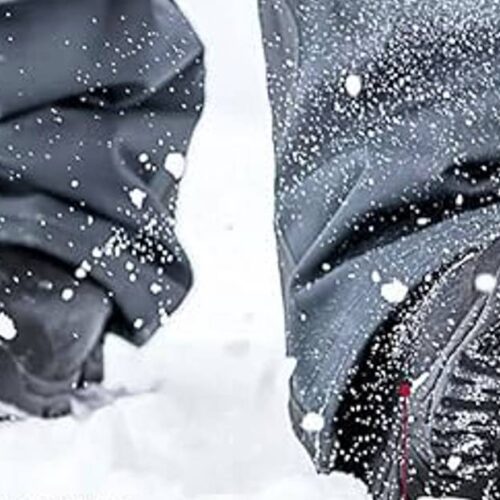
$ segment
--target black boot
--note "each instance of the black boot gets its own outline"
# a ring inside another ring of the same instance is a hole
[[[104,290],[90,279],[78,280],[74,277],[71,269],[38,252],[14,247],[0,248],[0,401],[16,407],[27,413],[44,417],[53,417],[68,413],[71,408],[71,398],[75,391],[90,382],[101,382],[103,375],[102,353],[104,330],[111,315],[112,306]]]
[[[500,308],[499,288],[496,284],[500,266],[500,247],[497,241],[489,250],[470,257],[447,276],[429,299],[413,329],[413,367],[422,382],[416,389],[412,400],[414,421],[412,435],[412,453],[427,466],[426,490],[436,495],[448,495],[480,500],[486,499],[495,500],[499,498],[497,493],[487,493],[489,485],[500,476],[499,452],[500,432],[500,332],[499,328]],[[491,282],[491,290],[481,289],[481,275]]]
[[[336,425],[343,430],[340,439],[336,467],[356,475],[368,483],[374,500],[399,500],[406,492],[408,500],[416,500],[422,496],[447,496],[478,500],[500,500],[500,241],[487,250],[464,256],[453,266],[429,278],[410,303],[377,335],[344,403]],[[411,392],[405,403],[399,393],[401,380],[411,380]],[[408,404],[408,414],[405,418],[404,404]],[[405,426],[409,433],[405,439]],[[484,282],[490,286],[485,290]]]

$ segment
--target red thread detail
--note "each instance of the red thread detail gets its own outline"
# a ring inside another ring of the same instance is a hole
[[[403,381],[400,385],[399,390],[399,394],[402,399],[402,410],[401,423],[402,431],[401,444],[402,448],[401,459],[401,498],[404,500],[409,500],[408,483],[409,455],[409,399],[411,395],[411,383],[408,381]]]
[[[410,397],[411,395],[411,383],[407,381],[405,381],[400,384],[399,393],[401,397],[406,398]]]

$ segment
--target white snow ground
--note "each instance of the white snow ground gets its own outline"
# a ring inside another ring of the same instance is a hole
[[[285,360],[280,296],[272,224],[273,165],[269,114],[267,104],[256,0],[179,0],[207,45],[208,97],[205,115],[195,137],[181,194],[179,234],[193,261],[197,283],[188,300],[152,342],[139,352],[113,337],[107,345],[107,390],[88,395],[87,402],[75,404],[75,417],[49,422],[34,420],[0,425],[0,500],[105,500],[191,500],[360,500],[368,498],[362,485],[347,476],[318,477],[291,431],[286,410],[287,380],[292,366]]]

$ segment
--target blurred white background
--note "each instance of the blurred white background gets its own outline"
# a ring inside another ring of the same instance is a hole
[[[179,210],[179,235],[193,262],[196,282],[192,295],[173,320],[172,330],[180,337],[198,335],[204,338],[218,336],[234,340],[250,338],[254,341],[272,342],[281,348],[283,343],[279,286],[273,230],[273,186],[274,172],[270,113],[267,100],[264,62],[256,0],[181,0],[180,4],[206,46],[207,96],[205,111],[192,143],[187,173],[182,186]]]

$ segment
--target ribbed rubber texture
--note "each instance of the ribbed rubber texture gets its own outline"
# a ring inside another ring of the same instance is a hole
[[[468,498],[482,499],[487,485],[499,476],[500,422],[500,359],[497,352],[488,349],[488,343],[496,340],[490,336],[484,336],[472,342],[464,349],[448,379],[443,395],[433,415],[431,434],[431,445],[435,460],[430,482],[439,493],[455,493],[466,494]]]

